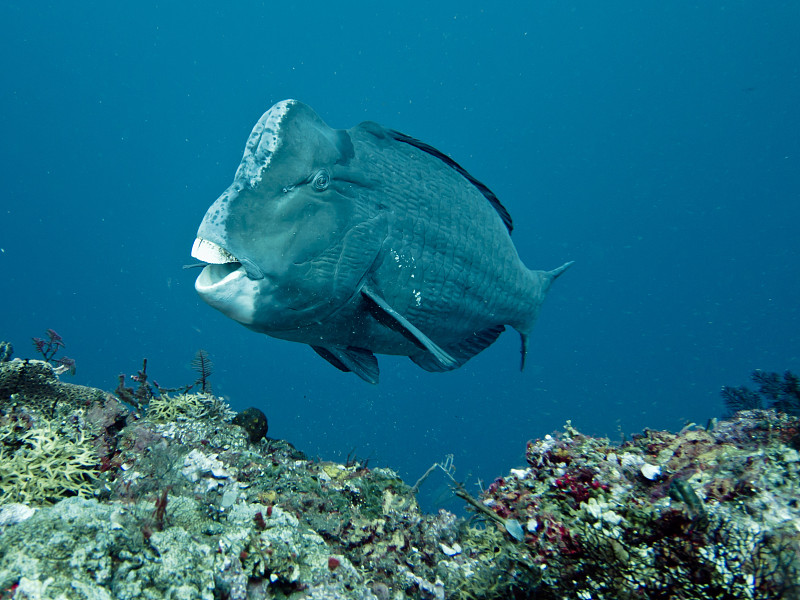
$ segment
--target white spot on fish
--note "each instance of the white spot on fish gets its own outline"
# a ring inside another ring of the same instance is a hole
[[[280,127],[290,108],[296,102],[292,100],[285,100],[278,103],[265,112],[253,128],[246,145],[243,157],[232,184],[212,205],[208,211],[208,215],[201,226],[204,235],[221,240],[227,239],[227,233],[225,225],[230,209],[230,198],[237,195],[245,188],[254,188],[261,180],[264,170],[268,168],[274,153],[280,145]]]
[[[280,128],[284,118],[295,101],[290,99],[279,102],[269,109],[259,120],[254,127],[248,139],[242,161],[234,179],[241,180],[249,187],[255,187],[261,180],[263,171],[268,168],[273,154],[278,148],[280,144]]]

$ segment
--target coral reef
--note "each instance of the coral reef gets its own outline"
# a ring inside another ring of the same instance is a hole
[[[797,598],[800,593],[800,507],[797,492],[800,476],[800,453],[788,444],[798,433],[799,419],[772,411],[746,411],[707,430],[689,427],[680,432],[647,431],[621,446],[612,446],[607,439],[583,436],[567,423],[564,433],[527,444],[527,466],[493,482],[482,496],[483,503],[505,519],[515,519],[524,524],[525,564],[539,566],[539,598],[723,598]]]
[[[47,361],[14,359],[0,364],[0,504],[8,502],[22,502],[36,504],[50,504],[64,497],[77,496],[87,497],[93,495],[98,467],[113,451],[113,437],[124,424],[127,412],[113,397],[97,389],[62,383],[57,378],[57,370]]]
[[[310,459],[288,442],[266,437],[266,418],[236,415],[223,400],[208,394],[141,392],[142,403],[121,382],[116,395],[62,383],[49,362],[15,360],[0,363],[0,599],[178,599],[241,600],[260,598],[446,599],[501,598],[581,599],[686,598],[797,598],[800,524],[798,418],[771,410],[746,410],[707,429],[688,427],[680,432],[646,431],[621,445],[581,434],[568,423],[563,432],[527,443],[525,465],[494,481],[476,498],[454,479],[454,491],[475,514],[469,521],[445,512],[423,514],[414,498],[427,473],[411,488],[389,468],[369,468],[358,460],[342,464]],[[451,457],[431,467],[453,477]],[[137,381],[147,384],[144,365]]]

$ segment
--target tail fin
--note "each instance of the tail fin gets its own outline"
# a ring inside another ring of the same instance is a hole
[[[546,271],[546,275],[549,279],[551,283],[557,278],[565,271],[574,264],[574,261],[569,261],[557,268],[547,272]]]
[[[570,261],[553,270],[544,272],[539,272],[542,279],[542,295],[544,295],[548,290],[553,281],[569,268],[575,261]],[[520,371],[524,370],[525,363],[529,344],[529,332],[520,332],[521,342],[521,356]]]

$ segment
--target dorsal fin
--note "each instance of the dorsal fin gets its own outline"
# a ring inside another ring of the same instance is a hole
[[[417,139],[402,133],[395,130],[386,130],[393,139],[413,146],[437,158],[455,170],[464,177],[480,191],[486,198],[501,218],[507,229],[510,235],[513,229],[513,223],[510,215],[493,192],[484,184],[475,178],[456,162],[451,158],[432,146]]]

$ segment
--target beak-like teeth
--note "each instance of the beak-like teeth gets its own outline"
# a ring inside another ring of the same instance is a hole
[[[238,262],[237,258],[219,245],[201,238],[196,238],[192,247],[191,256],[203,262],[214,264],[221,264],[234,262]]]

